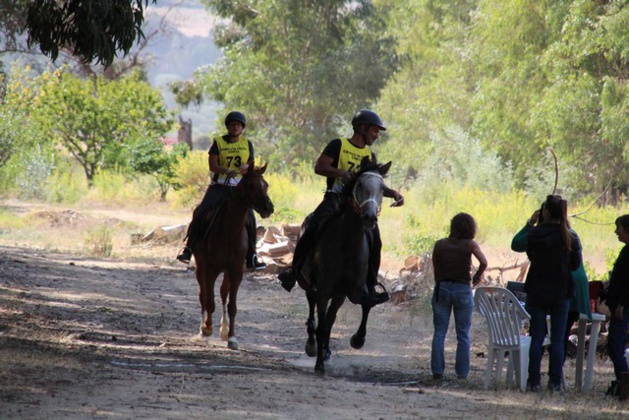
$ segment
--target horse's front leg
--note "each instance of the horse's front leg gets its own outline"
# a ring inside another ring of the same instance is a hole
[[[327,327],[326,340],[324,344],[325,354],[325,360],[329,359],[331,355],[330,344],[329,345],[332,328],[335,322],[338,310],[341,307],[345,300],[345,297],[341,295],[334,296],[332,299],[326,315]]]
[[[221,340],[226,341],[228,340],[228,319],[226,303],[228,298],[229,290],[230,279],[228,274],[224,272],[223,278],[220,289],[220,294],[222,305],[222,313],[220,323],[220,336]]]
[[[221,285],[222,312],[220,336],[224,340],[228,340],[228,348],[234,350],[238,350],[238,342],[235,336],[235,320],[237,312],[237,300],[238,290],[241,284],[243,271],[241,266],[240,270],[237,268],[224,275],[224,279]]]
[[[321,373],[325,373],[324,363],[325,357],[324,352],[324,348],[326,341],[326,335],[327,327],[326,316],[328,303],[327,299],[319,297],[316,304],[317,312],[317,325],[316,329],[317,351],[317,358],[315,364],[315,372]]]
[[[196,271],[197,279],[200,288],[199,297],[201,308],[201,313],[200,336],[205,337],[211,336],[213,332],[212,320],[212,316],[215,310],[214,286],[218,273],[209,269],[203,264],[199,264]]]
[[[359,349],[363,347],[365,342],[366,332],[366,327],[370,310],[371,310],[371,306],[366,305],[362,305],[362,317],[360,325],[357,331],[351,338],[350,343],[353,349]]]
[[[308,338],[305,346],[305,350],[306,354],[310,357],[315,357],[317,354],[317,349],[315,336],[316,330],[315,314],[316,302],[316,295],[311,291],[305,293],[308,301],[309,309],[309,316],[306,323],[307,329]]]

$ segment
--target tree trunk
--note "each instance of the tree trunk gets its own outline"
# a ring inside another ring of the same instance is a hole
[[[180,127],[178,131],[178,142],[187,144],[191,151],[193,147],[192,142],[192,123],[191,119],[185,120],[179,115],[179,121]]]

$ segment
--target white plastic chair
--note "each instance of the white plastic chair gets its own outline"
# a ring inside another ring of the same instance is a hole
[[[510,290],[500,287],[485,286],[476,288],[475,295],[475,306],[479,313],[485,317],[488,325],[488,348],[487,365],[485,375],[485,390],[489,387],[495,363],[496,383],[501,383],[504,358],[508,352],[509,358],[506,381],[506,385],[511,385],[511,380],[514,372],[516,382],[522,391],[526,390],[526,385],[531,338],[521,334],[523,320],[530,320],[530,316]]]

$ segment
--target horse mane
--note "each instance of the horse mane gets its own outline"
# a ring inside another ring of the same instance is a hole
[[[359,177],[363,174],[367,172],[378,172],[381,165],[370,160],[367,164],[361,166],[360,170],[352,174],[348,181],[344,184],[341,191],[341,195],[346,198],[351,196],[356,183]]]

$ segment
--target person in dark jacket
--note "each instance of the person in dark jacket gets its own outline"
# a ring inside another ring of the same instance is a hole
[[[629,330],[629,214],[618,217],[615,222],[616,227],[615,232],[620,242],[625,244],[618,255],[611,272],[610,280],[606,295],[606,301],[611,313],[608,332],[607,347],[608,354],[613,364],[616,380],[612,383],[606,394],[614,396],[618,395],[623,374],[629,372],[629,368],[624,355],[627,338]]]
[[[580,314],[586,314],[591,321],[592,318],[589,291],[588,280],[584,265],[582,262],[577,269],[572,272],[572,278],[574,290],[574,295],[570,302],[564,342],[564,359],[567,353],[567,346],[569,343],[570,332],[574,324],[578,321]],[[528,232],[535,226],[542,223],[541,214],[541,209],[537,209],[533,213],[523,228],[512,238],[511,249],[516,252],[525,252],[526,248]],[[577,233],[570,227],[570,231],[573,236],[578,238]]]
[[[546,333],[546,317],[550,314],[551,324],[550,376],[548,386],[553,391],[560,391],[563,374],[564,350],[564,339],[570,300],[573,296],[573,285],[571,272],[577,269],[581,261],[581,247],[578,237],[571,235],[567,219],[567,201],[556,195],[549,195],[542,206],[542,223],[530,230],[527,237],[527,255],[531,263],[525,283],[524,290],[527,294],[526,308],[531,316],[530,325],[531,344],[529,353],[528,390],[534,392],[539,391],[541,380],[540,374],[543,344]]]

